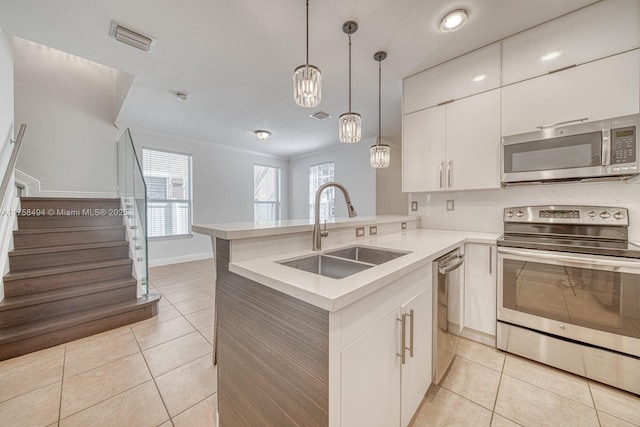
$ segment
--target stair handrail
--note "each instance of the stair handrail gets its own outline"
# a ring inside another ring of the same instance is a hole
[[[10,140],[10,144],[14,144],[9,161],[9,162],[5,171],[1,186],[0,187],[0,196],[3,204],[7,189],[11,180],[12,175],[16,164],[19,152],[27,125],[23,123],[21,124],[19,129],[18,134],[15,140]]]

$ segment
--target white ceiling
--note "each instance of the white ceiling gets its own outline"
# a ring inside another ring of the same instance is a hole
[[[348,110],[347,76],[348,56],[347,36],[342,32],[342,24],[349,20],[357,21],[360,29],[352,36],[353,68],[353,110],[363,116],[363,138],[374,138],[377,133],[377,63],[372,56],[377,50],[385,50],[389,55],[383,63],[383,139],[400,141],[402,78],[596,1],[585,0],[310,0],[310,62],[321,69],[323,76],[322,102],[317,109],[303,109],[294,103],[292,93],[292,71],[305,61],[305,0],[115,0],[103,1],[69,0],[0,0],[0,26],[4,31],[123,71],[135,77],[117,119],[118,123],[225,144],[254,151],[289,157],[338,145],[337,117]],[[155,37],[157,42],[152,53],[145,53],[116,41],[108,36],[111,19],[135,30]],[[439,21],[446,11],[465,7],[470,15],[467,25],[457,32],[446,34],[439,31]],[[252,132],[257,129],[268,129],[273,135],[266,141],[259,141]],[[331,118],[321,122],[308,116],[319,109],[331,114]],[[182,103],[175,98],[176,91],[188,94],[188,100]]]

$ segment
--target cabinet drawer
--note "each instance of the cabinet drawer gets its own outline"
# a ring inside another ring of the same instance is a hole
[[[405,114],[434,106],[453,99],[457,99],[500,87],[501,82],[500,73],[501,49],[500,43],[495,43],[454,59],[404,79],[403,84],[403,113]]]
[[[551,71],[573,65],[577,65],[633,49],[638,48],[638,0],[610,0],[598,3],[558,18],[503,40],[502,49],[503,56],[502,71],[502,80],[505,85],[546,74]]]
[[[587,118],[588,122],[639,113],[638,97],[640,92],[640,52],[636,50],[596,61],[569,69],[511,85],[502,88],[502,137],[538,130],[538,126]]]

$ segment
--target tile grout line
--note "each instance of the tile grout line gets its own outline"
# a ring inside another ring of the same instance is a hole
[[[57,424],[59,427],[59,425],[61,421],[61,414],[62,402],[64,386],[64,374],[66,362],[66,356],[67,346],[65,343],[64,348],[63,357],[62,372],[60,390],[60,394],[58,410],[58,417]]]
[[[598,421],[599,426],[602,426],[602,424],[600,420],[600,417],[593,394],[590,381],[587,380],[587,386],[589,390],[590,396],[592,400],[593,406],[594,409],[596,414],[596,418]]]

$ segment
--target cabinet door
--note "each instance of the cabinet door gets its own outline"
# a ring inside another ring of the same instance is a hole
[[[444,188],[445,135],[445,107],[441,106],[408,114],[403,116],[402,154],[403,162],[403,192],[437,191]]]
[[[501,46],[499,42],[479,49],[406,78],[403,81],[403,114],[405,114],[431,107],[443,102],[461,98],[500,87],[501,81]]]
[[[499,160],[500,152],[500,89],[491,91],[459,100],[447,105],[446,116],[446,125],[447,189],[458,190],[500,188],[499,174],[500,168]]]
[[[503,55],[502,69],[503,84],[507,85],[545,74],[551,71],[573,65],[579,65],[638,47],[638,0],[611,0],[597,3],[504,39],[502,43]]]
[[[391,313],[347,347],[341,353],[340,377],[341,389],[341,426],[347,426],[390,427],[398,425],[400,418],[400,359],[397,355],[399,351],[400,343],[400,310]]]
[[[431,383],[432,375],[432,286],[430,285],[402,307],[402,313],[409,314],[413,309],[413,331],[409,330],[411,325],[407,325],[407,334],[406,341],[408,347],[410,343],[410,335],[413,334],[413,354],[411,358],[409,350],[406,350],[406,363],[402,365],[401,386],[401,426],[404,427],[408,425],[423,399]],[[410,323],[408,316],[406,322]]]
[[[496,249],[494,245],[468,244],[465,247],[465,260],[464,327],[469,328],[492,336],[496,336]]]
[[[640,65],[640,55],[638,49],[555,73],[507,86],[502,88],[502,136],[506,136],[538,130],[538,126],[586,118],[590,121],[606,119],[626,115],[637,114],[639,110],[638,95],[640,91],[639,79]]]

